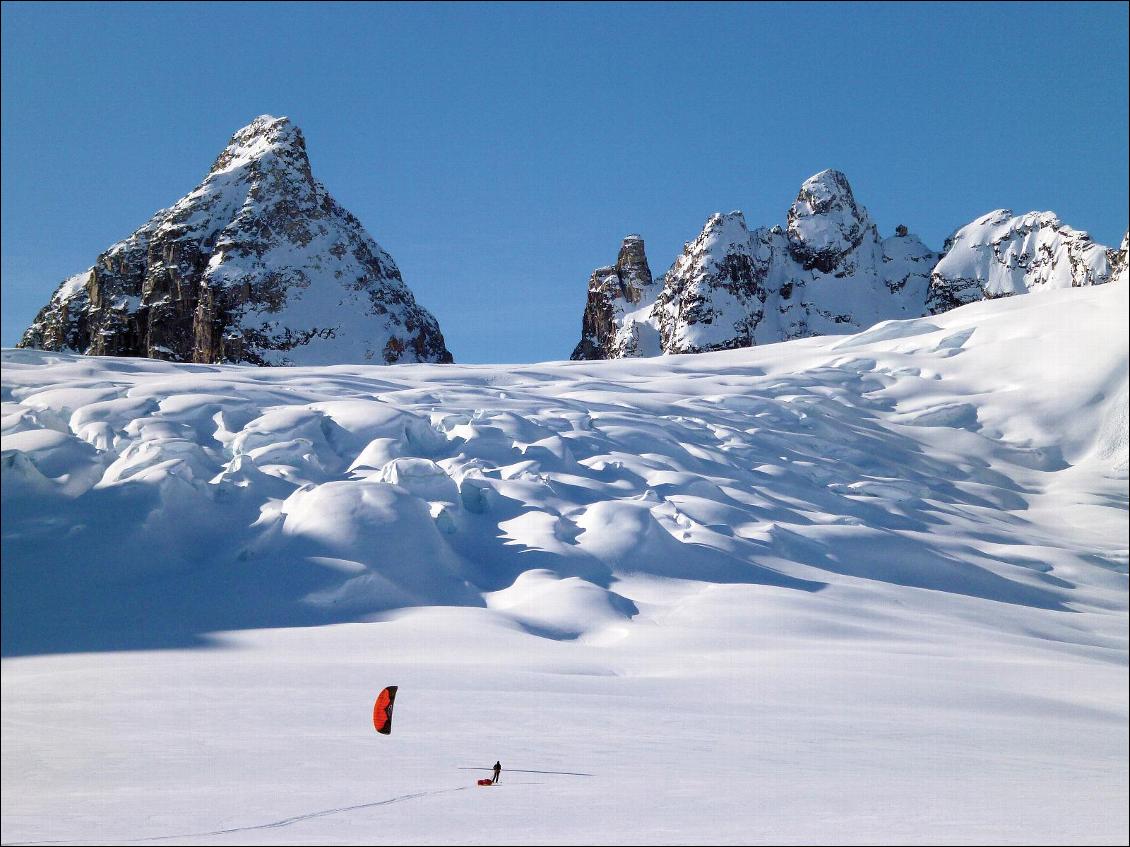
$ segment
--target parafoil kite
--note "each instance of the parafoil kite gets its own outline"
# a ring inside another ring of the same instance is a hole
[[[374,727],[378,733],[387,735],[391,734],[391,729],[394,703],[398,687],[394,685],[384,688],[379,694],[375,702],[373,714]]]

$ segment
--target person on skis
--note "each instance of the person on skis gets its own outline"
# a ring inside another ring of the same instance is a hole
[[[492,784],[497,784],[499,780],[501,769],[500,761],[496,761],[493,767],[493,777],[491,781]]]

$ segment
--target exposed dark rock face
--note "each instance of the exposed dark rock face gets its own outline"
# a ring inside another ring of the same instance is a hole
[[[615,266],[598,267],[591,275],[588,288],[588,297],[582,321],[582,338],[570,356],[574,360],[619,358],[627,356],[655,355],[641,351],[648,348],[654,331],[644,320],[636,320],[632,317],[642,303],[648,308],[655,295],[656,286],[647,261],[643,239],[636,235],[624,237]],[[640,328],[645,329],[645,336],[641,339]]]
[[[94,355],[143,356],[176,361],[250,363],[259,365],[452,361],[435,318],[415,301],[392,258],[370,237],[358,220],[339,205],[313,177],[302,132],[287,119],[262,116],[236,133],[198,188],[99,256],[93,267],[64,281],[21,339],[19,346],[79,352]]]
[[[1111,282],[1127,283],[1130,266],[1130,231],[1124,234],[1119,250],[1108,250],[1108,255],[1111,271]]]
[[[653,282],[652,274],[647,261],[643,239],[636,235],[629,235],[624,239],[614,268],[621,284],[625,299],[632,304],[638,304],[645,291],[649,289]]]
[[[622,296],[622,282],[612,266],[604,266],[593,271],[589,281],[587,302],[582,320],[582,338],[571,355],[571,360],[594,360],[616,358],[612,351],[612,340],[616,331],[615,320],[615,301]]]

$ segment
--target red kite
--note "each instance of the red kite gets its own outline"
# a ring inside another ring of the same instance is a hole
[[[388,686],[381,691],[376,700],[373,713],[373,721],[375,729],[378,733],[387,735],[391,734],[391,728],[393,712],[393,708],[398,686]]]

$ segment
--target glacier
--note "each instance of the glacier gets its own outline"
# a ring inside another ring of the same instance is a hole
[[[881,322],[861,332],[689,355],[500,366],[414,364],[268,368],[13,349],[3,351],[3,841],[160,839],[175,843],[433,843],[1125,842],[1127,835],[1128,286],[1123,282],[972,303],[937,315]],[[401,685],[393,736],[372,733],[372,697],[387,683]],[[500,758],[502,784],[479,790],[473,778]]]

